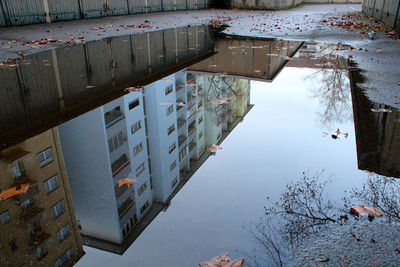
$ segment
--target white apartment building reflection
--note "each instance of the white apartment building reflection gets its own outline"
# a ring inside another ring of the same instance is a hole
[[[213,74],[198,74],[185,71],[180,71],[146,86],[142,91],[131,92],[107,104],[78,117],[59,126],[60,137],[71,189],[72,198],[80,231],[84,244],[116,253],[122,254],[146,227],[169,203],[172,198],[198,168],[212,154],[206,151],[206,147],[220,143],[243,118],[252,107],[249,102],[249,80],[230,78]],[[118,186],[118,182],[125,178],[135,180],[129,185]],[[214,99],[229,98],[226,104],[215,103]]]

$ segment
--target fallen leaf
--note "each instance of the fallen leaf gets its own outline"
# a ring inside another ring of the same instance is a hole
[[[322,257],[324,258],[313,259],[314,261],[319,262],[325,262],[329,261],[329,258],[327,257]]]
[[[200,267],[242,267],[242,265],[244,261],[244,259],[239,259],[232,262],[227,253],[225,253],[216,257],[215,257],[209,261],[200,263]]]
[[[125,178],[118,181],[118,188],[119,188],[124,185],[126,184],[128,187],[129,188],[132,182],[133,183],[137,183],[137,181],[138,180],[134,179]]]
[[[88,89],[96,87],[92,85],[87,85],[86,88]]]

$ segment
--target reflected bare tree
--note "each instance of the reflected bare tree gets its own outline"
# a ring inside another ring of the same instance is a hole
[[[312,89],[312,98],[318,98],[323,110],[319,112],[320,121],[321,125],[327,130],[336,127],[336,124],[345,122],[351,120],[352,118],[351,95],[349,79],[347,70],[342,67],[344,59],[337,56],[329,56],[325,61],[326,63],[321,64],[320,68],[312,74],[306,77],[306,79],[319,79],[321,85],[317,88]]]
[[[367,180],[366,184],[363,184],[361,188],[351,190],[349,199],[344,198],[345,206],[348,208],[354,204],[354,202],[362,203],[365,205],[373,206],[384,213],[384,217],[389,223],[393,223],[400,224],[400,180],[395,178],[390,178],[378,175],[372,175]]]
[[[268,204],[265,208],[266,217],[251,225],[245,227],[251,239],[255,242],[256,246],[249,257],[254,266],[284,266],[290,253],[305,237],[318,235],[324,229],[333,224],[341,225],[368,218],[362,216],[350,215],[350,207],[357,205],[373,206],[385,214],[378,219],[384,222],[400,225],[400,179],[390,178],[377,175],[370,176],[367,181],[358,188],[351,189],[349,195],[343,199],[343,204],[339,204],[331,200],[326,192],[327,186],[332,179],[322,171],[312,175],[304,171],[297,181],[289,183],[281,194],[279,201],[272,203],[268,200]]]

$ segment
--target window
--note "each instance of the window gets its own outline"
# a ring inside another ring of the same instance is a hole
[[[66,225],[57,232],[57,235],[59,242],[63,241],[69,234],[70,233],[69,226],[68,224]]]
[[[140,212],[142,215],[144,211],[148,208],[149,204],[149,203],[147,200],[146,203],[140,208]]]
[[[13,250],[14,250],[18,248],[18,246],[16,240],[17,239],[14,239],[8,242],[8,243],[12,251]]]
[[[203,132],[200,132],[199,135],[198,139],[199,137],[200,139],[203,135]]]
[[[51,148],[49,148],[44,151],[37,154],[38,162],[39,160],[40,167],[42,167],[46,165],[52,161],[53,159],[52,155],[52,151]]]
[[[127,166],[129,164],[129,160],[125,153],[121,157],[116,160],[111,164],[112,174],[114,176]]]
[[[175,129],[175,124],[172,124],[168,129],[168,135],[170,135]]]
[[[54,176],[50,178],[46,181],[44,182],[45,188],[46,193],[48,194],[54,190],[59,186],[57,175]]]
[[[174,142],[169,148],[169,154],[170,154],[174,151],[176,147],[176,143]]]
[[[143,142],[141,142],[141,143],[137,145],[134,149],[134,154],[135,156],[140,152],[143,150]]]
[[[198,124],[200,124],[203,120],[203,116],[201,116],[198,120]]]
[[[178,177],[175,177],[171,184],[171,188],[174,188],[177,183],[178,179]]]
[[[11,171],[12,175],[14,178],[18,178],[22,176],[22,170],[23,172],[22,164],[19,162],[17,162],[16,165],[11,167]]]
[[[139,104],[139,98],[129,103],[129,110],[131,110],[138,106]]]
[[[3,224],[7,223],[9,220],[9,216],[7,211],[6,211],[1,214],[0,215],[0,219],[2,223]]]
[[[64,211],[63,201],[61,201],[59,202],[51,208],[51,211],[53,219],[57,218],[60,214],[61,215]]]
[[[197,88],[198,93],[199,92],[202,91],[203,87],[202,89],[202,85],[198,85]]]
[[[138,176],[144,171],[145,167],[145,163],[142,163],[136,170],[136,176]]]
[[[126,141],[127,141],[127,137],[126,136],[123,132],[124,131],[120,131],[119,133],[115,135],[111,138],[108,140],[109,148],[110,153],[117,149],[119,147]]]
[[[172,85],[169,85],[169,86],[165,88],[165,95],[166,95],[170,94],[173,90],[173,89]]]
[[[141,186],[138,191],[138,195],[140,196],[147,188],[147,182],[146,182],[142,185]]]
[[[64,265],[68,260],[72,258],[73,254],[72,248],[71,248],[67,251],[61,256],[56,260],[55,265],[56,267],[60,267]]]
[[[36,248],[33,252],[37,259],[38,260],[40,260],[44,258],[48,253],[49,252],[45,249],[41,247],[37,247],[39,248]]]
[[[171,172],[174,168],[175,170],[176,164],[177,166],[176,160],[170,165],[170,170]]]
[[[131,133],[133,134],[139,130],[140,128],[141,130],[141,121],[139,121],[137,122],[131,126]]]
[[[180,151],[179,156],[179,161],[182,161],[185,157],[187,154],[187,146],[186,146]]]
[[[203,105],[203,101],[201,99],[198,104],[197,108],[199,108]]]
[[[171,114],[172,112],[173,114],[174,109],[174,105],[170,105],[166,110],[166,114],[167,116]]]
[[[221,136],[221,133],[219,133],[217,137],[217,140],[219,140]]]

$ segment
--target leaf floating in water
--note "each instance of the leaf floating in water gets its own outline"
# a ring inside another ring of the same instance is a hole
[[[32,185],[28,184],[23,184],[21,185],[12,187],[12,188],[5,190],[4,191],[0,193],[0,201],[3,200],[5,200],[14,196],[24,193],[26,193],[29,188]]]
[[[224,148],[218,145],[214,144],[210,145],[212,146],[206,148],[206,151],[209,152],[215,152],[219,150],[225,150]]]
[[[210,103],[215,104],[228,104],[231,98],[228,97],[226,98],[211,100]]]
[[[376,216],[379,217],[384,215],[384,213],[375,209],[374,207],[361,205],[357,205],[350,208],[350,212],[356,215],[360,215],[365,216],[372,217],[372,218]]]
[[[372,112],[393,112],[389,109],[371,109]]]
[[[133,92],[142,92],[143,87],[129,87],[125,88],[126,91]]]
[[[128,187],[129,188],[132,182],[133,183],[137,183],[136,179],[133,179],[125,178],[118,181],[118,188],[119,188],[124,185],[126,184]]]
[[[320,258],[314,259],[316,258],[312,259],[317,262],[325,262],[329,261],[329,258],[327,257],[322,257],[324,258]]]
[[[92,85],[87,85],[86,88],[88,89],[96,87]]]
[[[240,259],[233,261],[232,262],[227,253],[225,253],[216,257],[215,257],[209,261],[200,263],[200,267],[242,267],[242,265],[244,261],[244,259]]]
[[[176,104],[179,106],[183,107],[187,105],[186,104],[182,102],[177,102]]]
[[[172,103],[170,102],[167,100],[168,101],[164,101],[159,104],[161,105],[169,105]]]

